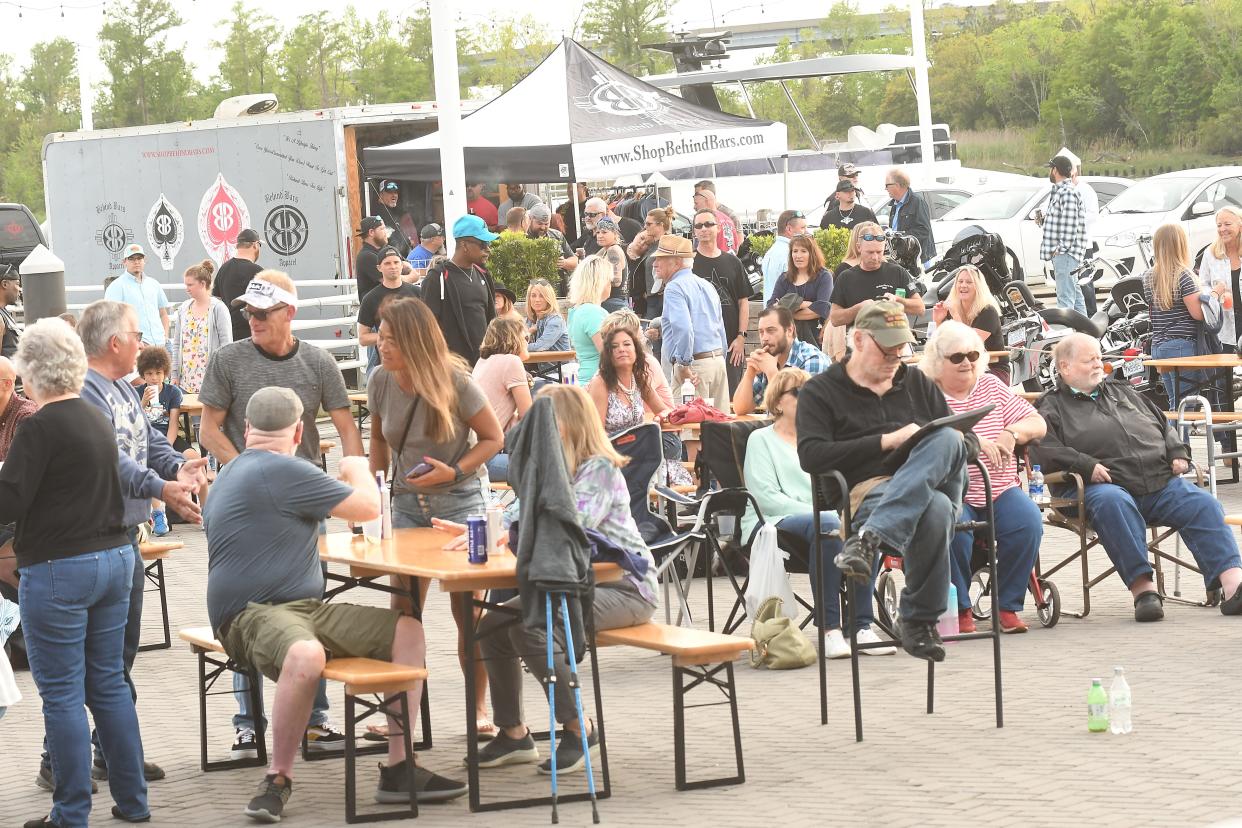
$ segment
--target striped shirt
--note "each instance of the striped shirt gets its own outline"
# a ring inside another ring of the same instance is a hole
[[[947,404],[954,414],[979,408],[989,404],[995,404],[995,408],[984,417],[973,429],[974,433],[981,438],[995,440],[1006,427],[1037,412],[1029,402],[1014,394],[1004,382],[991,373],[983,373],[966,399],[958,400],[946,395]],[[1011,458],[1001,467],[995,467],[981,452],[980,457],[987,469],[991,480],[993,500],[1009,489],[1020,485],[1016,461]],[[969,486],[964,500],[972,506],[981,507],[985,505],[984,484],[977,468],[972,464],[967,467],[969,471]]]
[[[1183,299],[1188,296],[1195,295],[1198,291],[1197,281],[1190,271],[1184,271],[1180,276],[1172,297],[1172,307],[1166,310],[1159,309],[1154,300],[1154,270],[1149,270],[1142,276],[1144,301],[1148,304],[1152,334],[1152,345],[1175,339],[1197,340],[1198,322],[1190,314]]]

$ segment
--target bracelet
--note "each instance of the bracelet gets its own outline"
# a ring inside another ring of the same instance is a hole
[[[1009,433],[1013,439],[1016,445],[1021,442],[1018,436],[1015,432],[1008,428],[1005,428],[1001,430],[1005,433]]]

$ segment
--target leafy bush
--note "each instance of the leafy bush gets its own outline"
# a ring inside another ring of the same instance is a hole
[[[519,298],[524,297],[529,283],[534,278],[542,277],[557,283],[557,264],[561,253],[558,241],[548,237],[532,239],[520,232],[504,231],[491,245],[487,266],[496,283],[508,287]]]
[[[750,249],[758,258],[762,259],[774,243],[776,236],[771,234],[766,234],[762,235],[753,235],[749,237],[750,241]]]
[[[814,232],[814,238],[825,258],[825,266],[831,270],[835,270],[839,263],[844,259],[850,236],[850,231],[836,227],[831,227],[826,229],[819,229]]]

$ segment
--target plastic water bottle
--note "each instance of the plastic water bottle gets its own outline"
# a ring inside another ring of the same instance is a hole
[[[1114,734],[1129,734],[1132,730],[1132,722],[1131,718],[1132,698],[1130,688],[1125,678],[1123,667],[1117,666],[1114,670],[1114,676],[1109,689],[1109,713],[1110,731]]]
[[[576,385],[579,368],[578,362],[568,362],[563,364],[561,373],[563,384],[572,385]]]
[[[956,586],[950,581],[948,588],[947,606],[945,611],[937,622],[937,629],[941,636],[958,635],[960,631],[958,617],[958,600]]]
[[[1028,487],[1029,496],[1035,503],[1039,504],[1048,503],[1048,498],[1043,475],[1040,466],[1036,464],[1030,467]]]
[[[690,404],[696,398],[695,387],[688,378],[682,382],[680,393],[682,404]]]
[[[1092,685],[1089,691],[1087,700],[1088,712],[1088,732],[1106,732],[1109,728],[1109,719],[1108,698],[1102,686],[1102,679],[1092,679]]]

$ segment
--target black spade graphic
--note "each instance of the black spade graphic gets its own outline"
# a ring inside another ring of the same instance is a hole
[[[177,240],[177,224],[166,202],[162,200],[152,220],[152,235],[155,245],[173,245]]]

